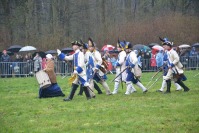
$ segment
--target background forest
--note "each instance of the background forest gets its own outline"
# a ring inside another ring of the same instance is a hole
[[[14,44],[18,44],[23,46],[28,45],[34,46],[41,50],[61,48],[70,46],[70,41],[75,40],[83,39],[83,41],[87,41],[88,37],[92,37],[99,47],[106,43],[111,44],[116,44],[118,38],[127,40],[135,44],[139,43],[146,44],[154,42],[159,43],[158,36],[167,37],[177,45],[185,43],[188,44],[199,42],[199,0],[0,0],[0,50],[5,49]]]

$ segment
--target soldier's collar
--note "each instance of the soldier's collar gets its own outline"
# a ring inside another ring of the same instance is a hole
[[[80,49],[77,49],[75,52],[75,53],[80,52]]]

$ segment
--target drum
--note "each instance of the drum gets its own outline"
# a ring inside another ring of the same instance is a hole
[[[40,88],[44,89],[50,86],[51,84],[50,78],[49,77],[47,73],[42,70],[40,70],[40,71],[36,73],[36,78],[38,82],[38,83],[40,86]]]

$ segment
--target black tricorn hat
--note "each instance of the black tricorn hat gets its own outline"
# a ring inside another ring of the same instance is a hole
[[[126,44],[125,48],[128,49],[132,49],[133,47],[131,43],[129,42],[127,43]]]
[[[92,39],[90,38],[88,38],[88,46],[91,47],[95,47],[95,45]]]
[[[117,46],[118,47],[124,49],[126,44],[126,41],[123,41],[123,42],[118,39]]]
[[[160,36],[159,38],[162,43],[162,45],[167,45],[171,47],[173,46],[173,42],[171,42],[167,39],[169,38],[164,38],[163,40]]]
[[[88,49],[88,44],[83,42],[80,38],[80,42],[83,47],[83,49]]]
[[[71,43],[73,47],[73,45],[82,46],[80,42],[76,41],[74,41],[72,42]]]

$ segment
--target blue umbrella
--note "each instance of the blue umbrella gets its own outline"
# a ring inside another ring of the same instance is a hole
[[[116,50],[111,50],[109,51],[110,55],[112,53],[119,53],[119,51],[115,49]]]

